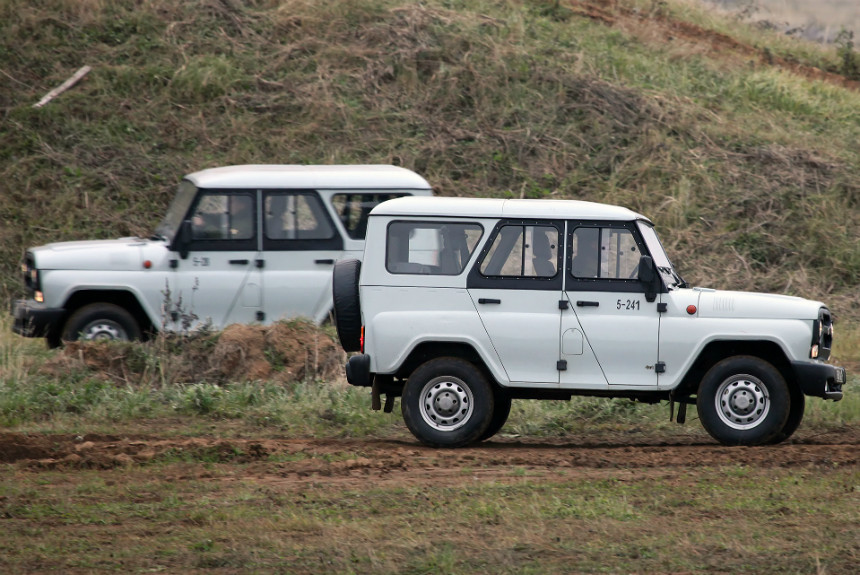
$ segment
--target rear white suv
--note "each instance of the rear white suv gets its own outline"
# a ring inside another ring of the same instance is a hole
[[[349,358],[346,375],[350,384],[372,387],[373,408],[379,409],[383,394],[387,411],[399,395],[405,423],[418,439],[432,446],[459,446],[491,437],[505,424],[514,398],[565,399],[578,395],[628,398],[646,402],[670,401],[670,418],[678,404],[677,421],[684,422],[687,404],[695,403],[704,428],[724,444],[765,444],[783,441],[797,429],[803,416],[806,395],[841,400],[845,369],[827,364],[833,336],[831,313],[822,303],[789,296],[689,288],[674,270],[648,218],[624,208],[578,201],[441,198],[400,198],[379,205],[370,214],[364,260],[344,260],[335,265],[333,286],[337,329],[344,350],[362,352]]]
[[[234,323],[269,322],[303,315],[320,323],[332,310],[331,291],[332,266],[338,259],[362,257],[369,210],[382,201],[406,195],[432,195],[431,187],[423,178],[406,169],[387,165],[245,165],[208,169],[185,176],[164,219],[151,237],[54,243],[27,249],[22,267],[29,298],[13,303],[14,332],[31,337],[46,337],[50,345],[74,339],[138,339],[159,330],[186,331],[205,323],[215,329]]]

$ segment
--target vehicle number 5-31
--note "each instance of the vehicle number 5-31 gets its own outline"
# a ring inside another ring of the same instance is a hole
[[[640,309],[640,300],[623,300],[619,299],[617,302],[617,309],[620,310],[631,310],[631,311]]]

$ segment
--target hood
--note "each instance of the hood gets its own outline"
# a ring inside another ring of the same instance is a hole
[[[43,270],[59,269],[68,270],[140,270],[144,259],[156,259],[166,254],[167,243],[162,240],[151,240],[132,237],[109,240],[97,240],[62,242],[53,243],[28,249],[28,253],[32,254],[37,268]]]
[[[793,319],[812,320],[817,319],[819,310],[824,304],[820,302],[798,297],[776,294],[716,290],[705,288],[693,288],[692,292],[699,292],[698,317],[734,318],[743,319]]]

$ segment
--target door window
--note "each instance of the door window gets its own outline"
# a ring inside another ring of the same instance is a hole
[[[553,226],[506,225],[501,228],[492,243],[480,267],[481,274],[487,277],[527,277],[531,278],[542,277],[548,278],[556,276],[558,259],[558,230]]]
[[[192,215],[192,238],[196,240],[247,240],[254,238],[254,218],[253,197],[249,195],[211,194],[204,194],[200,199]]]
[[[343,241],[321,199],[315,192],[305,191],[298,192],[288,191],[270,191],[265,193],[263,198],[264,230],[263,242],[265,250],[339,250],[343,248]]]
[[[641,251],[631,231],[625,228],[613,227],[578,227],[573,232],[570,273],[576,279],[596,278],[609,279],[636,279]]]

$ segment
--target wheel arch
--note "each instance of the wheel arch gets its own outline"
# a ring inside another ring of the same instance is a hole
[[[785,352],[778,343],[767,340],[719,340],[710,342],[703,348],[675,391],[675,395],[693,395],[697,393],[699,384],[707,372],[717,363],[729,357],[738,356],[753,356],[768,362],[778,370],[788,385],[792,388],[798,388],[790,362]]]
[[[138,324],[144,339],[158,330],[134,293],[127,290],[116,289],[112,290],[99,289],[97,290],[79,290],[72,293],[63,306],[66,311],[64,322],[77,310],[87,305],[95,303],[107,303],[119,306],[129,312]]]
[[[438,341],[425,341],[413,348],[397,370],[396,377],[406,379],[418,367],[429,360],[440,357],[454,357],[465,360],[475,365],[484,375],[489,383],[495,388],[501,388],[498,381],[477,350],[471,344],[464,342]]]

